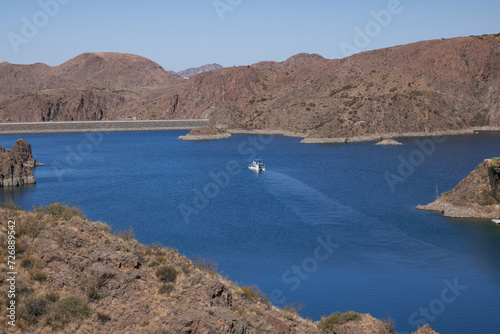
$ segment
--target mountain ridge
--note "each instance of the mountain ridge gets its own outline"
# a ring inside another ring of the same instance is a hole
[[[214,125],[222,129],[267,130],[289,132],[308,138],[330,138],[374,135],[385,133],[431,132],[470,129],[477,126],[500,127],[500,34],[425,41],[365,52],[341,59],[327,59],[315,54],[297,54],[282,62],[261,62],[250,65],[212,70],[184,79],[167,72],[157,64],[143,57],[108,54],[106,59],[91,53],[72,58],[80,66],[60,65],[65,70],[50,77],[51,68],[40,65],[20,65],[0,64],[0,121],[95,120],[197,118],[209,118]]]

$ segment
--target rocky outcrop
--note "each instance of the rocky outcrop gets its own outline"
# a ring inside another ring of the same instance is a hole
[[[440,334],[431,329],[429,325],[424,325],[424,326],[418,329],[414,334]]]
[[[232,135],[230,133],[223,131],[213,126],[206,126],[204,127],[193,128],[187,135],[178,137],[179,141],[180,140],[201,141],[222,139],[230,137]]]
[[[464,179],[453,189],[443,194],[433,202],[427,205],[419,205],[416,209],[442,212],[446,217],[465,218],[479,218],[496,219],[500,218],[500,202],[494,197],[490,177],[490,170],[493,160],[487,159],[481,163]]]
[[[393,139],[385,139],[377,143],[376,144],[376,145],[383,146],[396,146],[403,145],[402,143],[397,141]]]
[[[41,164],[36,162],[32,155],[31,146],[25,139],[18,139],[14,144],[12,149],[10,150],[0,146],[0,187],[20,186],[26,184],[32,184],[36,183],[36,179],[31,169]]]

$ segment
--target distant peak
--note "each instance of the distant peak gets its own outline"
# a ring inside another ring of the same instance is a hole
[[[283,62],[284,65],[288,67],[293,67],[300,66],[309,62],[325,60],[325,58],[318,54],[300,53],[289,58]]]
[[[173,73],[186,79],[198,74],[215,70],[222,69],[223,67],[222,65],[215,63],[211,63],[213,64],[208,64],[197,67],[190,68],[182,71],[177,72],[173,72]]]

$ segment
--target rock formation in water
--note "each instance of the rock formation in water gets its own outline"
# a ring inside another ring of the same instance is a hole
[[[212,126],[207,126],[203,127],[193,128],[187,135],[183,136],[179,136],[179,140],[203,141],[208,140],[215,140],[227,138],[231,136],[231,134],[222,130],[221,130],[216,127]]]
[[[396,146],[403,145],[402,143],[397,141],[393,139],[385,139],[377,143],[376,144],[376,145],[383,146]]]
[[[35,166],[39,165],[33,158],[30,144],[25,139],[18,139],[10,150],[0,146],[0,187],[18,186],[26,184],[33,184],[37,182],[32,170]]]
[[[493,163],[493,159],[487,159],[481,163],[464,179],[453,189],[443,194],[433,202],[427,205],[419,205],[416,209],[442,212],[446,217],[467,218],[481,218],[496,219],[500,218],[500,202],[495,196],[496,193],[498,198],[497,190],[499,181],[497,176],[493,174],[492,167]]]

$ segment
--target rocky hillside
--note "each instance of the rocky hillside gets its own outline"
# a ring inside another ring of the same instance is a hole
[[[219,64],[213,63],[214,64],[209,64],[198,67],[192,68],[177,72],[173,72],[175,74],[186,79],[198,74],[207,72],[223,68],[223,66]]]
[[[262,62],[252,65],[215,70],[195,75],[187,80],[166,72],[157,64],[138,56],[114,54],[83,54],[55,68],[41,64],[25,65],[0,64],[0,119],[4,121],[37,120],[52,120],[154,118],[192,118],[209,117],[219,128],[259,130],[279,130],[313,138],[349,137],[387,133],[426,132],[466,129],[477,126],[500,126],[500,34],[428,41],[357,54],[347,58],[330,60],[314,54],[298,54],[282,62]]]
[[[79,210],[60,204],[54,204],[27,212],[13,205],[6,205],[0,208],[0,219],[6,223],[0,226],[0,256],[7,260],[8,238],[8,231],[15,231],[15,263],[13,268],[7,268],[7,261],[0,262],[0,304],[7,305],[11,303],[8,291],[15,289],[15,318],[8,318],[9,311],[3,308],[1,312],[0,328],[8,328],[15,333],[219,333],[367,333],[384,334],[390,332],[391,326],[366,314],[362,315],[352,312],[342,314],[336,313],[316,323],[302,319],[297,313],[298,309],[292,305],[281,309],[271,306],[268,300],[256,287],[238,286],[217,274],[215,265],[207,260],[199,259],[194,262],[181,255],[174,249],[165,248],[159,245],[145,246],[136,241],[131,230],[111,234],[109,226],[99,222],[92,222],[83,217]],[[15,270],[15,287],[11,288],[7,273]],[[15,320],[15,328],[8,324]]]
[[[6,62],[0,63],[0,119],[6,121],[94,120],[111,119],[159,119],[160,113],[168,118],[184,118],[175,114],[177,106],[176,85],[183,84],[185,80],[164,70],[161,66],[143,57],[128,54],[110,53],[85,53],[55,67],[51,67],[44,64],[24,65],[14,65]]]
[[[33,158],[30,144],[25,139],[18,139],[14,144],[12,149],[10,150],[0,146],[0,187],[17,186],[27,184],[32,184],[36,183],[36,179],[31,169],[39,164]]]
[[[474,171],[473,171],[453,189],[443,194],[433,202],[427,205],[417,207],[418,209],[441,212],[446,216],[464,218],[466,217],[500,219],[500,202],[494,197],[490,180],[489,170],[493,160],[488,159],[478,165]]]

